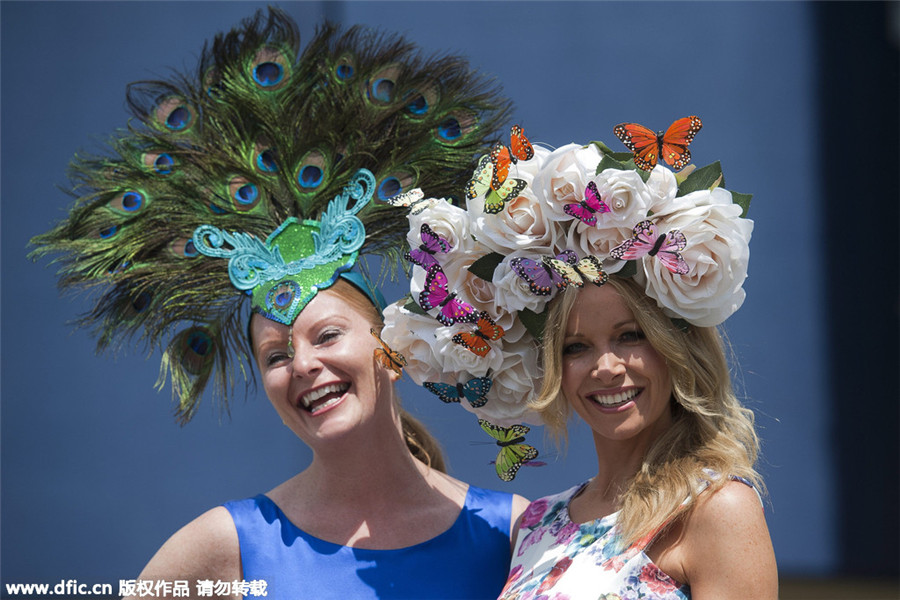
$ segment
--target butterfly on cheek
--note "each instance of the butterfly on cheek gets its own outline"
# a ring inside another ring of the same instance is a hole
[[[443,325],[447,326],[461,322],[474,322],[477,317],[474,307],[458,298],[455,293],[448,292],[448,279],[439,264],[434,264],[427,269],[424,288],[419,295],[419,306],[426,312],[435,308],[439,309],[436,317]]]
[[[611,258],[623,260],[633,260],[646,255],[651,257],[655,256],[668,270],[676,274],[685,275],[691,270],[681,255],[687,244],[687,240],[684,234],[676,229],[664,234],[659,234],[655,225],[648,219],[637,224],[633,229],[632,237],[611,250],[609,254]]]
[[[435,256],[438,253],[447,253],[453,248],[448,241],[434,232],[427,223],[422,223],[420,230],[420,238],[422,242],[418,248],[412,249],[404,254],[404,258],[408,261],[427,269],[434,265],[439,264]]]
[[[546,256],[536,260],[525,257],[516,257],[510,260],[510,267],[516,275],[528,284],[531,292],[536,295],[543,296],[550,295],[554,289],[562,289],[566,287],[567,282],[564,276],[550,266]],[[573,263],[577,260],[577,256],[572,250],[565,250],[556,256],[556,260]]]
[[[453,342],[466,348],[470,351],[481,357],[485,357],[491,348],[488,342],[500,339],[505,333],[504,329],[493,321],[487,313],[481,311],[477,318],[475,331],[469,332],[464,332],[456,334],[451,338]]]
[[[391,349],[383,340],[376,330],[373,328],[369,331],[379,342],[383,348],[376,348],[374,352],[374,357],[377,363],[384,367],[393,371],[398,375],[402,376],[402,369],[408,363],[402,354]]]
[[[524,425],[514,425],[508,428],[495,425],[483,419],[479,419],[479,424],[485,432],[495,440],[500,449],[495,462],[496,472],[502,481],[512,481],[520,467],[527,462],[537,458],[538,454],[537,449],[530,445],[524,443],[526,435],[531,429]]]
[[[486,397],[492,386],[492,379],[488,377],[477,377],[471,379],[464,384],[460,382],[454,385],[438,382],[424,382],[424,387],[439,397],[440,400],[446,403],[459,403],[464,397],[474,409],[485,405],[488,399]]]
[[[635,165],[642,170],[653,170],[660,157],[677,171],[683,168],[691,161],[691,154],[687,147],[702,127],[701,119],[695,115],[676,120],[664,133],[656,132],[636,123],[621,123],[614,128],[614,133],[633,154]]]
[[[587,184],[584,195],[584,199],[579,203],[571,203],[564,205],[563,209],[565,213],[578,219],[587,225],[594,226],[597,224],[597,219],[596,214],[600,214],[610,212],[610,208],[602,199],[595,183],[592,181]]]

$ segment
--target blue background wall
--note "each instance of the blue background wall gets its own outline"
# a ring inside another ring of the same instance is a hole
[[[615,148],[612,126],[629,119],[660,129],[682,115],[700,114],[705,125],[692,146],[695,163],[722,162],[730,189],[755,193],[750,215],[755,221],[747,302],[726,325],[740,367],[736,374],[747,403],[756,411],[763,444],[762,470],[769,484],[768,518],[782,574],[821,575],[845,571],[839,490],[855,484],[842,478],[842,459],[833,452],[842,430],[832,409],[829,296],[839,280],[829,262],[846,244],[824,236],[828,223],[826,190],[847,189],[845,203],[863,203],[874,219],[882,205],[895,209],[896,190],[859,199],[851,192],[850,165],[824,173],[822,159],[831,133],[821,127],[821,20],[815,5],[803,3],[433,2],[281,2],[308,40],[321,17],[401,31],[429,52],[450,51],[467,55],[476,68],[496,76],[516,103],[515,118],[532,140],[552,146],[602,139]],[[77,149],[100,150],[107,133],[125,124],[124,87],[129,81],[167,75],[169,67],[192,69],[204,41],[264,5],[250,2],[2,2],[2,266],[2,578],[4,582],[55,582],[63,578],[110,583],[134,577],[169,534],[212,505],[267,490],[305,467],[311,455],[281,424],[260,390],[233,405],[229,419],[206,402],[192,423],[181,429],[172,420],[169,390],[154,392],[159,357],[136,351],[116,357],[93,355],[93,340],[67,324],[88,306],[82,299],[58,296],[52,268],[26,260],[26,242],[61,218],[71,199],[56,187],[65,184],[66,163]],[[488,464],[494,453],[468,412],[446,405],[406,381],[402,390],[407,408],[421,417],[444,443],[453,474],[476,485],[508,489],[532,498],[558,490],[591,476],[596,461],[588,429],[574,425],[567,453],[557,453],[548,441],[541,446],[550,465],[523,469],[511,485],[499,481]],[[871,505],[896,540],[896,461],[873,453],[864,458],[888,483],[889,500]],[[889,419],[883,440],[896,449],[896,414],[876,415],[861,406],[846,418]],[[879,371],[867,376],[889,394],[885,405],[896,406],[896,375]],[[896,322],[896,272],[887,276],[888,326]],[[884,230],[896,256],[896,218]],[[880,336],[895,353],[897,327]],[[865,530],[862,540],[885,538],[885,531]],[[895,71],[881,74],[888,87],[897,88]],[[389,301],[402,295],[400,285],[385,290]],[[879,347],[865,346],[861,356],[879,356]]]

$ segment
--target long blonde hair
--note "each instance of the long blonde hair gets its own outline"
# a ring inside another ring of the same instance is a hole
[[[754,468],[759,453],[759,440],[755,432],[753,412],[742,405],[733,392],[723,339],[717,328],[675,325],[633,280],[611,276],[608,283],[618,292],[652,346],[667,362],[672,385],[673,419],[670,428],[651,444],[639,470],[633,477],[619,500],[619,523],[624,545],[629,544],[665,525],[681,512],[686,498],[694,499],[705,481],[709,491],[714,491],[726,483],[731,475],[743,477],[764,491],[761,478]],[[561,390],[563,343],[567,321],[578,291],[569,289],[555,300],[549,311],[542,346],[544,377],[540,396],[531,405],[541,414],[550,432],[559,438],[564,436],[570,408]]]

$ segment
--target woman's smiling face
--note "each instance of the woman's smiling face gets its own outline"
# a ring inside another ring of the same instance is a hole
[[[316,448],[316,440],[335,437],[352,430],[362,423],[369,422],[376,415],[387,423],[393,423],[392,397],[395,374],[376,366],[373,356],[378,343],[370,332],[373,326],[372,320],[332,287],[317,293],[289,328],[258,315],[252,316],[251,329],[255,356],[267,395],[284,423],[311,447]],[[292,338],[292,350],[288,343],[289,331]]]
[[[562,391],[568,403],[593,430],[595,439],[626,440],[647,445],[669,426],[671,419],[670,407],[672,388],[668,368],[663,358],[646,339],[631,311],[613,286],[586,285],[578,294],[566,324],[562,361]]]

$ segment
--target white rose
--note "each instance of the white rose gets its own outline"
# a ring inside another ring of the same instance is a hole
[[[596,214],[597,221],[595,225],[589,225],[573,218],[567,234],[567,247],[576,251],[580,258],[590,254],[604,261],[612,249],[631,236],[633,224],[645,219],[654,198],[654,193],[635,171],[609,168],[590,178],[595,184],[602,201],[610,208],[609,212]],[[609,274],[617,271],[624,265],[617,261],[606,261],[603,266]]]
[[[687,194],[678,200],[684,200],[684,208],[653,216],[658,232],[662,234],[672,230],[680,230],[688,242],[681,254],[691,271],[685,275],[672,274],[656,257],[645,256],[642,260],[643,268],[638,269],[636,279],[645,284],[648,296],[653,297],[668,315],[682,318],[697,326],[714,326],[723,322],[741,306],[746,296],[742,286],[746,278],[749,259],[749,243],[753,227],[752,220],[739,218],[742,208],[732,202],[731,193],[721,188],[711,191],[703,190]]]
[[[548,301],[556,295],[556,288],[554,287],[549,295],[545,296],[538,295],[531,291],[529,284],[510,268],[510,261],[517,257],[526,258],[537,261],[541,260],[541,256],[554,256],[551,252],[540,253],[543,249],[537,248],[530,251],[521,251],[509,255],[499,264],[494,272],[493,282],[496,305],[508,311],[517,312],[525,308],[538,313],[543,311]]]
[[[518,423],[542,424],[540,417],[533,411],[528,408],[527,403],[540,389],[540,382],[543,372],[539,364],[539,346],[530,335],[525,335],[517,342],[504,344],[504,359],[500,369],[492,373],[493,383],[489,401],[478,410],[479,416],[501,426],[508,426]]]
[[[445,239],[451,245],[451,252],[458,253],[464,253],[468,251],[468,245],[472,237],[470,215],[466,210],[457,207],[446,201],[440,201],[424,211],[416,215],[409,214],[410,229],[407,235],[407,240],[411,248],[416,248],[422,243],[421,236],[421,225],[426,222],[434,233]],[[443,253],[436,256],[439,261],[443,260]]]
[[[425,381],[434,380],[443,373],[443,366],[438,359],[438,355],[433,348],[435,341],[435,324],[439,325],[432,316],[422,315],[402,309],[405,299],[387,306],[383,312],[385,323],[381,336],[391,349],[403,355],[408,362],[404,369],[414,382],[420,385]]]

